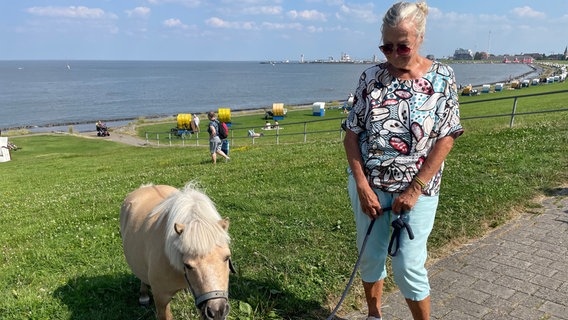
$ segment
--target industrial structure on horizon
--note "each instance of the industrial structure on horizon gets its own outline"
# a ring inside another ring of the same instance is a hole
[[[460,48],[456,49],[451,59],[456,60],[483,60],[496,61],[506,63],[532,63],[536,60],[568,60],[568,45],[565,49],[563,54],[555,54],[547,55],[540,53],[532,53],[510,54],[497,55],[491,54],[487,52],[478,52],[474,53],[469,49]]]
[[[459,48],[455,50],[453,55],[444,59],[466,61],[481,60],[505,63],[520,63],[531,64],[538,60],[568,60],[568,46],[565,46],[564,53],[547,55],[540,53],[503,54],[499,55],[491,54],[487,52],[474,52],[469,49]],[[353,59],[348,53],[342,52],[338,60],[331,56],[325,59],[306,60],[304,54],[301,54],[299,60],[295,61],[286,60],[276,61],[263,61],[260,63],[267,64],[298,63],[304,64],[315,63],[333,63],[356,64],[358,63],[367,64],[377,63],[384,60],[379,59],[375,53],[370,60],[364,60]],[[426,57],[432,60],[436,60],[434,55],[427,55]]]

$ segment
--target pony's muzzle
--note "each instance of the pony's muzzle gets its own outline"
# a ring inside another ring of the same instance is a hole
[[[201,306],[201,310],[203,318],[207,320],[225,320],[228,315],[230,310],[230,306],[227,299],[221,298],[213,299],[204,302]]]

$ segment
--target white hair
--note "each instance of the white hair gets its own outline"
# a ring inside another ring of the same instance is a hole
[[[385,26],[393,28],[398,26],[403,20],[410,20],[414,25],[419,36],[424,36],[426,25],[426,17],[428,13],[428,7],[426,2],[418,2],[414,3],[406,2],[398,2],[391,7],[385,14],[383,18],[383,24],[381,30],[383,33]]]
[[[156,222],[156,226],[165,222],[165,250],[172,266],[181,270],[183,269],[183,256],[186,254],[191,256],[200,257],[207,255],[216,246],[222,246],[230,243],[230,237],[227,231],[222,227],[221,223],[222,219],[210,198],[203,193],[197,190],[191,184],[187,184],[184,189],[171,195],[156,207],[153,211],[151,215],[160,214],[159,221]],[[182,233],[178,234],[175,229],[176,224],[183,225],[184,229]]]

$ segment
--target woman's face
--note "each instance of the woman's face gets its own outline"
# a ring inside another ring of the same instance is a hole
[[[422,42],[423,37],[418,35],[413,23],[407,20],[404,20],[394,28],[386,26],[383,29],[383,43],[380,48],[389,63],[398,68],[406,68],[410,62],[418,56],[419,48]]]

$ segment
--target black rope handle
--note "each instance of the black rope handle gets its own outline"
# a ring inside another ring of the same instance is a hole
[[[399,248],[400,242],[400,236],[402,228],[406,230],[411,241],[414,239],[414,235],[410,225],[401,219],[402,213],[398,218],[391,223],[391,225],[394,229],[389,243],[388,250],[389,255],[394,257],[397,253]],[[396,245],[393,251],[392,247],[396,240]]]

